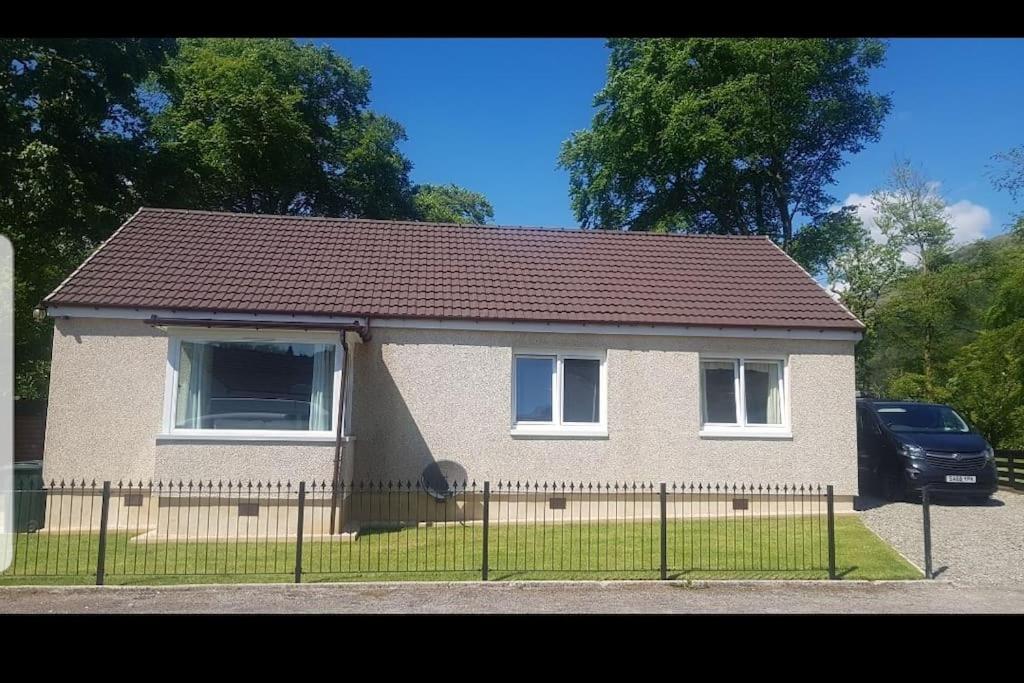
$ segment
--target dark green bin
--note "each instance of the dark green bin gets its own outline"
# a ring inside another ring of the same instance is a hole
[[[14,462],[14,507],[15,533],[34,532],[43,528],[45,522],[46,504],[46,493],[42,476],[42,461],[37,461]]]

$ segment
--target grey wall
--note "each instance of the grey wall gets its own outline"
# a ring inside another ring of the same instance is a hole
[[[168,342],[166,334],[138,320],[75,318],[57,320],[55,326],[43,477],[49,479],[144,480],[234,480],[330,479],[333,467],[334,445],[257,442],[185,442],[157,441],[156,436],[161,432]]]
[[[357,438],[356,477],[413,479],[430,460],[453,460],[462,464],[473,479],[623,480],[709,480],[835,484],[837,495],[856,494],[856,464],[853,342],[607,335],[523,334],[375,328],[372,341],[356,347],[355,434]],[[510,436],[512,347],[607,350],[608,392],[608,439],[517,438]],[[792,433],[791,440],[699,438],[699,353],[789,353]]]
[[[695,480],[834,483],[838,495],[856,494],[853,342],[607,335],[523,334],[375,328],[371,342],[352,345],[355,358],[353,432],[355,439],[354,477],[415,479],[430,460],[457,460],[474,479],[621,480]],[[162,422],[167,335],[138,321],[75,318],[56,320],[44,473],[47,478],[143,479],[321,479],[331,477],[333,446],[329,444],[157,442]],[[515,438],[510,435],[512,347],[607,350],[609,434],[606,439]],[[788,353],[790,363],[792,440],[699,438],[698,353]]]

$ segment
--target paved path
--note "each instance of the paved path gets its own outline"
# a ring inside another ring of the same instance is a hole
[[[353,584],[251,585],[174,587],[104,587],[50,588],[32,587],[0,588],[0,612],[11,613],[560,613],[1024,613],[1024,587],[960,586],[945,581],[879,582],[699,582],[689,586],[675,582],[619,582],[579,583],[561,582]]]
[[[951,580],[959,584],[1024,586],[1024,494],[999,490],[986,506],[949,499],[935,501],[931,506],[933,568],[938,578]],[[860,515],[866,525],[920,567],[924,567],[922,510],[920,504],[902,503],[886,503],[866,497],[858,507],[864,510]]]

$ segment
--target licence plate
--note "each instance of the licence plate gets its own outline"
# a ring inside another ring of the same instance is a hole
[[[970,475],[947,475],[944,480],[948,483],[976,483],[976,476]]]

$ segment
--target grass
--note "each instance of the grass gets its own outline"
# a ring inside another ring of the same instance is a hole
[[[670,521],[667,528],[668,577],[679,579],[827,579],[827,535],[818,517],[782,517],[745,520],[704,520]],[[496,525],[489,528],[489,580],[602,579],[658,579],[660,558],[660,530],[656,521],[643,523],[545,524]],[[326,537],[304,538],[302,581],[449,580],[479,580],[483,551],[482,526],[441,525],[437,526],[364,531],[355,542]],[[106,584],[160,585],[194,583],[284,582],[294,580],[295,542],[265,538],[234,541],[150,541],[125,533],[108,534],[105,576]],[[66,585],[95,583],[98,534],[18,534],[13,566],[0,575],[0,584]],[[866,528],[855,515],[836,517],[836,564],[838,577],[846,579],[918,579],[922,573]]]

